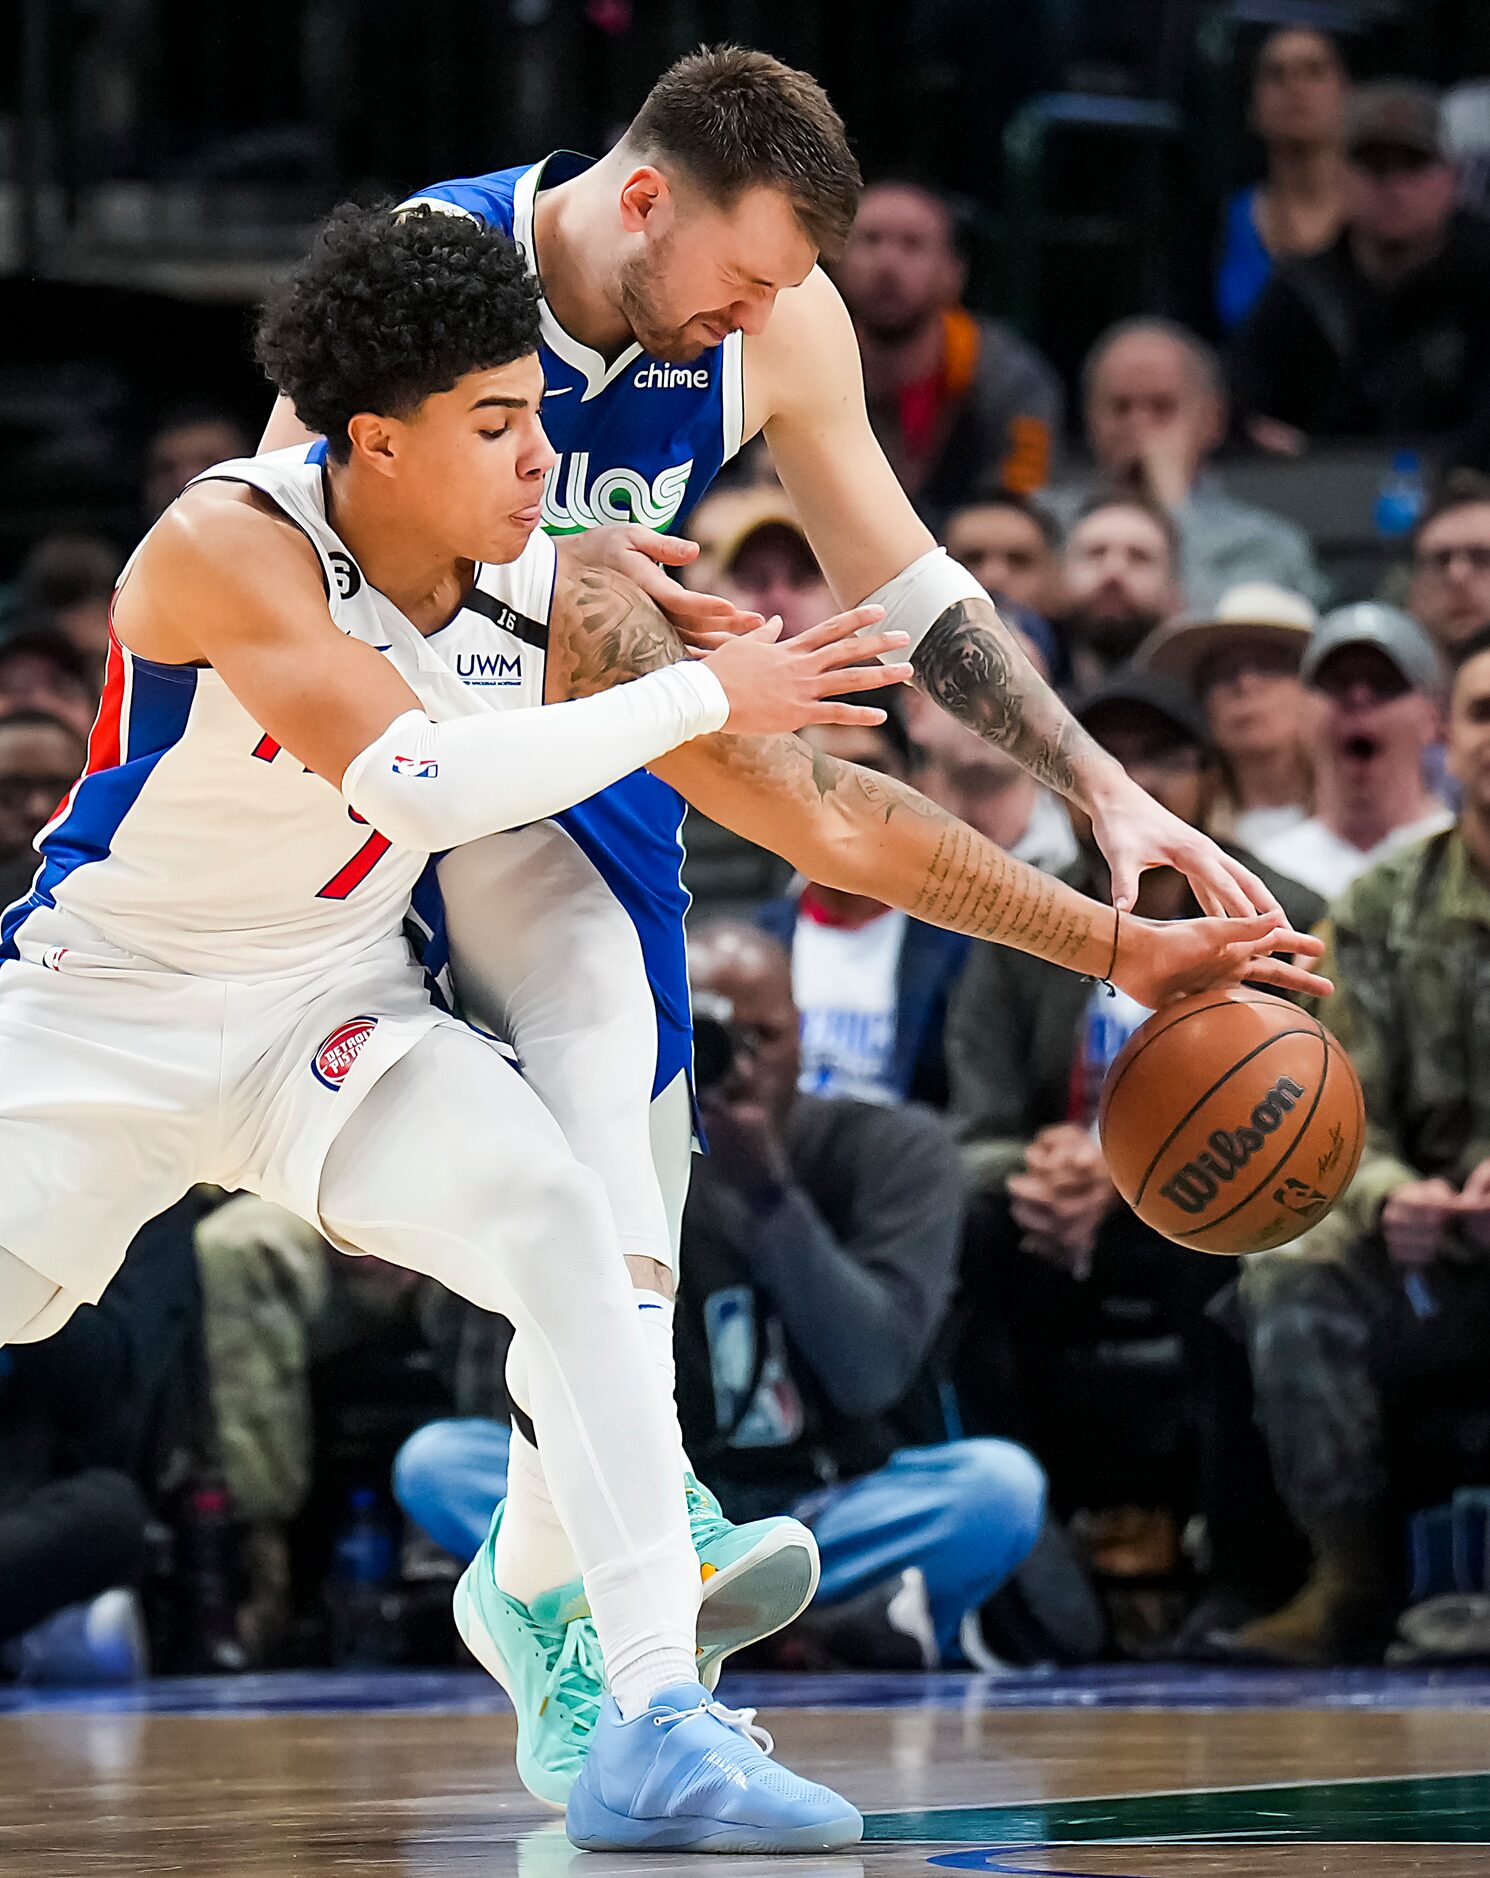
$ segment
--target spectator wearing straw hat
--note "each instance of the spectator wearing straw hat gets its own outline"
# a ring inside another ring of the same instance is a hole
[[[1303,596],[1268,582],[1245,582],[1227,589],[1211,614],[1184,618],[1152,634],[1136,655],[1139,666],[1182,682],[1201,703],[1207,723],[1218,788],[1211,809],[1212,826],[1248,850],[1284,835],[1307,819],[1312,806],[1313,769],[1307,725],[1309,703],[1298,670],[1317,616],[1314,607]]]

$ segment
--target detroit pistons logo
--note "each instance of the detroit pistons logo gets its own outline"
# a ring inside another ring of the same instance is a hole
[[[340,1088],[375,1029],[377,1020],[366,1016],[359,1016],[341,1025],[326,1038],[316,1052],[311,1065],[317,1080],[334,1092]]]

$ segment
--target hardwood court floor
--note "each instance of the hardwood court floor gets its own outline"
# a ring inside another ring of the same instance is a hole
[[[764,1679],[725,1685],[728,1700],[760,1702],[784,1760],[845,1790],[867,1814],[866,1842],[854,1855],[781,1861],[579,1855],[515,1782],[511,1720],[497,1691],[476,1675],[305,1676],[148,1685],[138,1693],[43,1698],[0,1689],[0,1874],[10,1878],[397,1878],[620,1878],[621,1873],[823,1878],[936,1878],[947,1869],[1053,1878],[1304,1878],[1305,1874],[1479,1878],[1490,1872],[1490,1677],[1356,1674],[1325,1678],[1109,1670],[1057,1677]]]

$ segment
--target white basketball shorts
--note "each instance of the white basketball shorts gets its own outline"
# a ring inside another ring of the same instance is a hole
[[[433,1005],[402,937],[392,938],[334,974],[226,981],[180,974],[120,951],[76,918],[44,908],[28,918],[18,938],[21,957],[0,964],[0,1245],[60,1287],[91,1302],[102,1294],[138,1228],[200,1181],[252,1192],[283,1205],[324,1232],[318,1206],[321,1172],[329,1148],[376,1080],[434,1027],[459,1024]]]

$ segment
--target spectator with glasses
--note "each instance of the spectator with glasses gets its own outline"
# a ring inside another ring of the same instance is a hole
[[[1451,657],[1474,635],[1490,625],[1490,476],[1462,468],[1448,475],[1414,530],[1410,610],[1446,657]]]
[[[1425,763],[1442,730],[1442,670],[1432,643],[1407,613],[1372,601],[1337,609],[1320,620],[1305,653],[1300,673],[1312,696],[1316,720],[1315,814],[1308,820],[1258,844],[1260,857],[1332,901],[1371,866],[1451,825],[1452,817],[1426,780]]]

